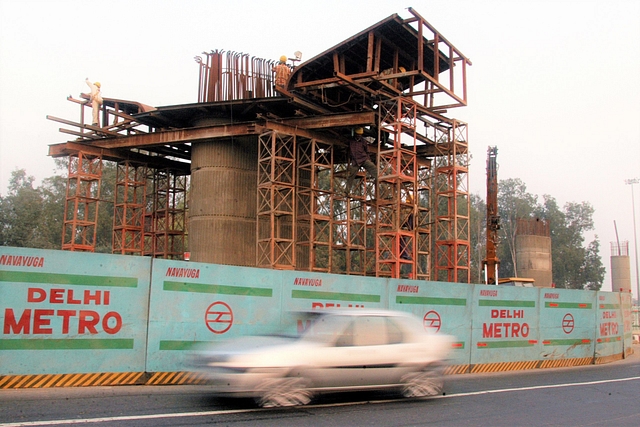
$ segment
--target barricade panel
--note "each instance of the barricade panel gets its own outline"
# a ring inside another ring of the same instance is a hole
[[[633,334],[632,293],[622,293],[620,294],[624,336],[623,341],[624,353],[625,357],[633,353],[632,345],[633,343]]]
[[[596,328],[596,348],[595,353],[596,363],[602,363],[621,358],[623,353],[623,345],[624,327],[619,293],[603,292],[597,292]]]
[[[425,329],[437,333],[452,335],[455,339],[451,353],[452,363],[458,365],[468,365],[470,361],[472,310],[473,291],[474,287],[464,284],[399,280],[389,279],[390,287],[389,308],[396,310],[409,312],[422,319]]]
[[[549,288],[540,290],[540,307],[539,311],[540,335],[542,347],[541,358],[546,366],[569,366],[586,364],[592,362],[595,348],[595,314],[596,308],[594,304],[596,297],[596,291],[581,291]]]
[[[185,365],[189,352],[195,345],[221,341],[238,336],[271,333],[280,327],[281,297],[280,293],[281,271],[273,270],[156,259],[153,261],[150,305],[149,342],[147,361],[147,372],[186,370]]]
[[[471,360],[473,364],[485,364],[499,362],[521,362],[538,361],[540,352],[538,317],[539,291],[534,288],[511,287],[482,285],[474,285],[474,292]]]
[[[18,374],[112,372],[144,371],[150,270],[150,260],[146,258],[118,256],[114,255],[7,247],[0,247],[0,322],[3,326],[0,341],[0,375]]]

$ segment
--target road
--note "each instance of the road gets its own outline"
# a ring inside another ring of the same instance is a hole
[[[640,346],[634,346],[635,353],[629,359],[605,365],[487,374],[468,374],[447,377],[444,395],[435,398],[408,400],[391,395],[378,393],[326,396],[305,407],[277,409],[259,409],[248,401],[229,401],[213,399],[204,386],[140,386],[0,390],[0,427],[21,426],[87,425],[99,427],[122,426],[197,426],[207,425],[244,426],[452,426],[617,426],[640,426]]]

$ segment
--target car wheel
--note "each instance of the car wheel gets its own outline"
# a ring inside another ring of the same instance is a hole
[[[403,386],[402,391],[403,396],[410,398],[416,397],[435,396],[441,394],[443,390],[443,381],[442,376],[439,370],[425,370],[423,371],[415,372],[405,375],[402,379]]]
[[[277,407],[307,405],[311,400],[312,395],[306,386],[306,382],[303,378],[291,377],[278,378],[270,379],[263,382],[259,388],[260,395],[256,400],[257,404],[262,407]]]

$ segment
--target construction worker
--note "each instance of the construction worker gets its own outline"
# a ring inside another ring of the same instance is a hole
[[[100,92],[101,90],[101,86],[100,82],[91,83],[87,77],[85,81],[91,90],[89,103],[90,102],[92,106],[92,126],[99,126],[99,114],[100,108],[103,104],[103,100]]]
[[[354,136],[349,145],[349,151],[350,163],[347,169],[347,178],[345,190],[345,195],[349,196],[353,182],[355,176],[363,166],[368,173],[374,180],[377,179],[378,173],[377,167],[371,160],[367,148],[367,142],[363,136],[364,130],[361,126],[354,130]]]
[[[279,87],[284,87],[291,73],[291,69],[289,67],[286,63],[287,57],[283,55],[280,57],[279,64],[273,67],[272,70],[275,74],[275,85]]]

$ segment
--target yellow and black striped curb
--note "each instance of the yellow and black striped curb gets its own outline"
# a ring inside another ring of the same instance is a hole
[[[0,376],[0,389],[27,388],[81,387],[96,386],[139,385],[177,385],[200,384],[206,383],[202,375],[188,372],[157,372],[153,373],[139,372],[124,372],[120,373],[94,373],[72,374],[48,374],[26,375],[10,375]]]

